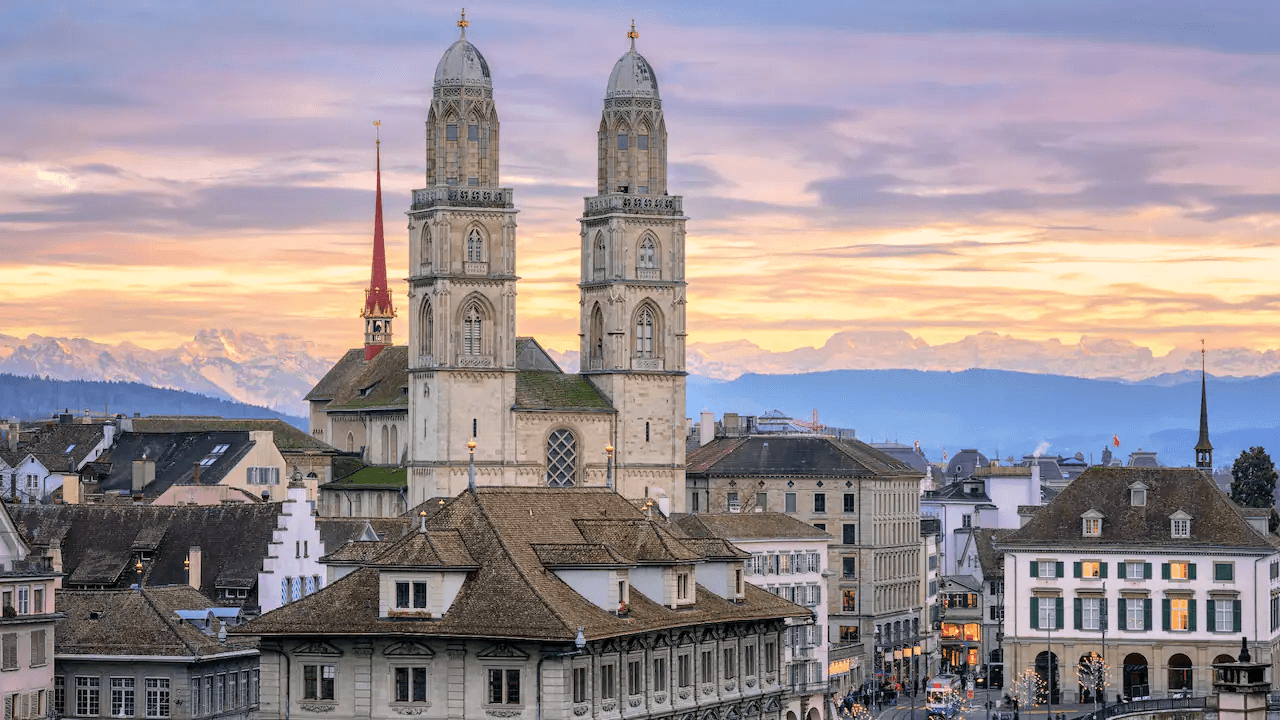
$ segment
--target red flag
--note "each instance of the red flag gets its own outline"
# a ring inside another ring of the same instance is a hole
[[[1120,447],[1120,441],[1118,437],[1118,435],[1114,435],[1113,438],[1113,443],[1116,448]]]

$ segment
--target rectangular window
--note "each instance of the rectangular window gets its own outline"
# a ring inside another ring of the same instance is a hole
[[[826,513],[826,497],[825,493],[814,493],[813,500],[813,509],[814,513]]]
[[[146,698],[146,718],[170,718],[170,680],[166,678],[145,678]]]
[[[5,633],[0,638],[0,669],[9,670],[15,670],[18,668],[17,633]]]
[[[135,683],[134,678],[110,678],[111,693],[110,704],[110,712],[112,717],[133,717],[135,710]]]
[[[335,700],[335,690],[336,665],[315,665],[309,664],[303,666],[303,699],[312,700]],[[206,678],[212,684],[213,677]]]
[[[1234,565],[1231,563],[1214,563],[1214,581],[1224,581],[1229,582],[1234,580]]]
[[[45,588],[42,586],[36,586],[33,590],[32,614],[41,614],[45,613],[44,606]]]
[[[737,667],[736,660],[736,653],[734,648],[725,648],[723,651],[723,663],[722,674],[725,679],[731,679],[736,677],[736,671]]]
[[[1053,561],[1039,561],[1037,563],[1039,572],[1038,577],[1051,579],[1057,577],[1057,573],[1056,569],[1057,563]]]
[[[468,141],[473,142],[479,142],[479,126],[473,123],[468,125]]]
[[[756,658],[755,647],[752,645],[748,645],[743,648],[743,674],[748,677],[756,675]]]
[[[727,493],[727,510],[730,512],[738,512],[740,509],[740,502],[738,493],[732,491]]]
[[[857,612],[856,597],[856,589],[851,588],[841,589],[842,603],[842,612]]]
[[[603,664],[600,668],[600,690],[602,699],[611,699],[616,697],[615,684],[615,666],[611,664]]]
[[[1270,598],[1270,609],[1271,631],[1280,630],[1280,596],[1276,595],[1272,595]]]
[[[1140,562],[1126,562],[1124,565],[1124,577],[1128,579],[1144,579],[1144,564]]]
[[[791,513],[797,512],[796,493],[793,492],[789,492],[784,494],[784,512]]]
[[[1234,625],[1234,602],[1230,600],[1221,600],[1211,601],[1213,607],[1214,619],[1214,625],[1212,629],[1219,631],[1233,631]]]
[[[427,583],[423,582],[413,582],[413,607],[416,609],[422,609],[427,607]]]
[[[637,135],[636,142],[636,146],[638,150],[649,150],[649,135]]]
[[[677,600],[687,600],[689,597],[689,573],[677,573]]]
[[[1080,629],[1096,631],[1100,629],[1100,616],[1101,598],[1081,598],[1081,616]]]
[[[583,667],[575,667],[572,672],[573,682],[573,703],[579,703],[586,702],[587,696],[587,668]]]
[[[76,676],[75,680],[76,688],[76,715],[83,717],[92,717],[100,715],[100,679],[96,677]]]
[[[756,492],[756,507],[762,512],[768,510],[768,492]]]
[[[446,140],[455,141],[458,139],[458,125],[454,123],[446,124]]]
[[[31,667],[39,667],[47,664],[47,634],[45,629],[32,631],[31,636],[31,659],[30,663]]]
[[[856,510],[856,494],[850,493],[845,493],[843,496],[843,512],[848,513],[854,513]]]
[[[689,687],[692,683],[692,667],[691,669],[692,657],[690,654],[680,654],[677,659],[677,679],[679,687]]]
[[[777,667],[776,646],[774,642],[771,641],[764,644],[764,665],[766,674],[775,672]]]
[[[1090,578],[1095,579],[1100,577],[1101,573],[1101,563],[1097,561],[1085,561],[1081,563],[1081,576],[1084,578]]]
[[[1190,537],[1190,521],[1185,519],[1176,519],[1171,521],[1172,523],[1172,529],[1171,536],[1177,538],[1185,538]]]
[[[628,694],[633,696],[643,693],[643,676],[642,661],[629,661],[627,665],[627,684]]]
[[[846,579],[856,579],[857,573],[857,557],[842,557],[842,577]]]
[[[859,639],[859,626],[854,625],[852,626],[839,626],[839,637],[841,642],[857,643]]]
[[[479,181],[478,177],[472,176],[468,178],[468,186],[473,187],[479,187]]]
[[[1040,598],[1038,605],[1038,623],[1037,627],[1042,629],[1057,628],[1056,602],[1054,598]]]
[[[406,609],[410,607],[410,582],[396,582],[396,608],[401,609]]]
[[[849,545],[853,545],[857,544],[856,524],[852,523],[844,523],[842,526],[842,544]]]
[[[701,657],[702,662],[701,675],[701,681],[704,683],[710,683],[715,681],[714,664],[715,660],[713,651],[707,650],[702,652]]]
[[[664,656],[653,659],[653,690],[656,692],[665,692],[667,689],[667,660]]]
[[[1083,536],[1096,537],[1100,536],[1101,530],[1101,518],[1083,518]]]
[[[17,589],[18,604],[16,612],[20,615],[26,615],[30,614],[30,586],[19,586]]]
[[[1176,631],[1184,631],[1189,630],[1189,601],[1184,598],[1172,598],[1169,603],[1170,609],[1170,629]]]
[[[521,703],[520,694],[520,669],[489,669],[488,673],[489,681],[489,704],[500,704],[517,705]]]
[[[61,716],[66,714],[66,688],[65,677],[61,675],[54,675],[54,711],[57,715]]]
[[[1169,564],[1169,578],[1176,580],[1185,580],[1189,579],[1189,563],[1185,562],[1173,562]]]
[[[962,528],[972,528],[972,515],[967,513],[962,515]]]
[[[626,134],[619,134],[617,144],[619,150],[625,150],[629,149],[629,136]]]

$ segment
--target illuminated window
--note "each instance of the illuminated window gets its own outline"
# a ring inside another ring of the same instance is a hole
[[[1174,598],[1170,600],[1170,629],[1176,631],[1184,631],[1189,630],[1189,601],[1184,598]]]

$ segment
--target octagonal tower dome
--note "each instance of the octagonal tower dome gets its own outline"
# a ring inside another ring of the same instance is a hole
[[[435,72],[433,87],[438,88],[445,86],[478,86],[492,89],[492,83],[489,68],[485,59],[478,49],[466,39],[466,26],[465,14],[459,24],[461,31],[460,38],[447,49],[440,59]]]
[[[610,75],[605,96],[607,98],[626,97],[659,99],[659,93],[656,75],[647,60],[637,52],[635,44],[636,35],[633,24],[631,32],[627,34],[631,40],[630,49],[616,63]]]

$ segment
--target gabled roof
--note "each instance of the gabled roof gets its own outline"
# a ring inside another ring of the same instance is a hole
[[[61,424],[55,423],[39,427],[33,441],[23,445],[19,452],[28,452],[37,456],[47,469],[54,472],[64,472],[68,470],[68,460],[74,469],[79,469],[92,449],[103,441],[105,430],[104,424]]]
[[[601,412],[616,412],[608,401],[592,383],[580,375],[538,370],[518,372],[516,378],[515,410],[563,410]]]
[[[153,560],[144,566],[144,583],[152,585],[184,584],[188,578],[183,563],[193,545],[202,549],[201,590],[210,597],[215,596],[217,587],[253,587],[269,549],[281,509],[280,503],[233,503],[213,506],[89,505],[22,505],[9,508],[20,533],[31,546],[44,546],[54,539],[59,540],[68,584],[126,586],[138,580],[131,566],[136,556],[135,542],[152,549]]]
[[[980,503],[990,503],[991,499],[985,490],[978,493],[965,492],[966,481],[950,483],[936,490],[926,491],[922,500],[933,501],[948,501]]]
[[[192,484],[195,479],[195,465],[200,464],[199,485],[219,484],[226,475],[255,445],[246,431],[210,431],[205,432],[145,433],[121,433],[110,451],[102,456],[101,462],[111,464],[108,474],[100,480],[100,489],[105,492],[132,490],[133,461],[147,459],[155,462],[155,480],[142,489],[147,497],[158,496],[176,484]],[[225,445],[221,452],[214,452]]]
[[[230,431],[246,432],[251,431],[270,431],[275,445],[283,453],[304,453],[337,454],[337,449],[282,420],[276,419],[247,419],[189,416],[149,416],[130,419],[133,433],[164,433],[187,432]]]
[[[60,655],[160,656],[202,658],[238,651],[252,651],[250,644],[233,640],[224,644],[182,619],[178,611],[199,611],[203,617],[208,612],[209,602],[203,595],[186,585],[122,590],[58,590],[55,595],[55,610],[66,614],[58,622],[55,637],[55,652]]]
[[[467,550],[457,530],[443,530],[412,531],[398,540],[392,542],[369,563],[372,567],[426,568],[458,570],[470,570],[478,567],[474,559]]]
[[[785,513],[769,512],[750,512],[746,513],[717,513],[673,514],[670,521],[691,538],[723,538],[730,541],[773,540],[803,539],[808,540],[829,540],[832,536]]]
[[[1083,473],[1040,510],[1021,528],[1014,530],[998,544],[1003,547],[1040,546],[1059,544],[1101,546],[1146,546],[1166,548],[1225,547],[1273,550],[1278,539],[1274,536],[1264,536],[1253,529],[1235,504],[1202,472],[1193,468],[1142,468],[1092,467]],[[1105,516],[1100,537],[1082,537],[1082,514],[1091,509],[1097,510]],[[1172,538],[1170,531],[1170,516],[1181,510],[1191,515],[1191,538]],[[1137,480],[1148,486],[1146,506],[1133,507],[1130,502],[1130,486]]]
[[[981,568],[984,578],[993,579],[1000,579],[1004,575],[1003,552],[997,549],[995,544],[1013,531],[1009,529],[994,529],[978,528],[973,531],[973,536]]]
[[[785,436],[766,435],[741,438],[718,438],[689,454],[686,464],[686,476],[791,476],[872,477],[885,475],[919,477],[920,473],[910,466],[856,439],[840,439],[823,436]]]
[[[362,371],[365,363],[363,348],[349,349],[321,379],[303,399],[307,401],[320,401],[333,400],[342,388],[346,386],[355,375]]]
[[[406,389],[408,385],[408,348],[404,346],[389,346],[368,362],[350,366],[349,375],[333,391],[332,400],[324,411],[345,410],[351,411],[362,410],[408,408],[408,399]],[[349,352],[360,352],[363,359],[363,350]],[[314,389],[308,398],[315,394]],[[340,364],[347,359],[345,355]]]
[[[332,517],[317,517],[316,523],[326,552],[332,552],[350,540],[360,539],[368,527],[384,541],[393,541],[399,539],[417,524],[417,518],[402,517],[394,518]]]
[[[455,531],[479,567],[468,574],[454,602],[442,618],[430,620],[382,619],[379,614],[379,568],[365,567],[346,576],[318,592],[266,614],[231,632],[252,635],[334,635],[393,632],[437,636],[463,636],[572,642],[580,626],[588,640],[714,622],[771,620],[812,615],[810,611],[748,584],[742,602],[729,602],[698,585],[695,604],[672,611],[631,587],[629,617],[620,617],[582,597],[545,565],[558,552],[547,545],[596,544],[610,547],[599,558],[619,556],[631,561],[660,556],[672,563],[706,559],[615,492],[605,488],[484,487],[464,492],[425,520],[426,532]]]
[[[516,337],[516,366],[519,371],[546,371],[562,373],[562,370],[533,337]]]

